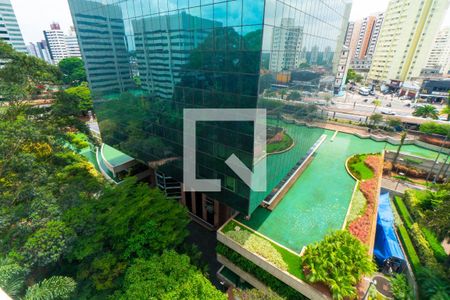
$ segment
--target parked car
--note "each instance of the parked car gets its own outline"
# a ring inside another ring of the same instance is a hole
[[[381,114],[390,115],[396,115],[396,113],[389,109],[381,109]]]

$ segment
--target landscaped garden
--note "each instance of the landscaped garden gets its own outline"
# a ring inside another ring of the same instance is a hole
[[[269,126],[268,129],[267,153],[272,154],[281,153],[288,150],[293,147],[294,143],[293,139],[286,131],[281,128],[277,127],[273,127]]]
[[[370,237],[376,218],[375,214],[379,189],[379,178],[381,175],[382,163],[381,156],[377,154],[371,154],[367,155],[356,155],[350,158],[347,162],[347,166],[350,173],[359,180],[357,187],[353,196],[349,215],[347,221],[348,230],[363,243],[368,245],[370,242]]]
[[[341,230],[328,235],[320,242],[308,246],[302,258],[302,264],[308,282],[315,283],[323,283],[330,289],[333,299],[342,299],[346,298],[351,299],[356,298],[357,294],[356,287],[364,275],[369,276],[375,272],[376,267],[368,253],[368,248],[347,231]]]
[[[304,279],[303,271],[299,268],[300,262],[300,256],[285,248],[261,236],[244,226],[233,220],[231,220],[222,230],[223,233],[237,243],[250,252],[257,254],[265,259],[280,269],[288,272],[299,279]]]
[[[404,198],[398,197],[394,197],[394,202],[402,222],[397,225],[399,235],[416,277],[419,288],[420,296],[424,299],[447,299],[450,292],[449,269],[450,263],[450,259],[441,245],[440,241],[449,236],[450,222],[450,184],[445,185],[436,186],[436,191],[420,191],[410,190],[406,192]]]

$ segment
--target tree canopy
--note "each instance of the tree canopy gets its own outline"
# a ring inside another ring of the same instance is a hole
[[[82,59],[75,57],[67,58],[62,60],[58,63],[58,67],[63,75],[62,80],[64,84],[72,86],[78,86],[83,82],[87,82],[87,77],[86,73]]]
[[[154,256],[146,260],[139,259],[127,270],[124,282],[123,293],[119,299],[192,299],[224,300],[227,299],[224,294],[215,289],[212,285],[202,274],[198,269],[190,264],[190,260],[188,256],[179,254],[173,251],[167,251],[159,256]]]
[[[191,263],[189,257],[183,254],[187,248],[185,241],[189,219],[186,209],[176,201],[168,198],[159,190],[139,182],[134,178],[128,178],[120,185],[110,185],[86,158],[73,150],[86,145],[90,141],[71,146],[76,135],[87,128],[80,118],[80,104],[90,96],[85,84],[67,91],[58,92],[52,106],[42,108],[26,105],[10,105],[0,112],[0,286],[13,297],[24,299],[103,299],[129,290],[124,286],[125,274],[133,274],[133,270],[146,268],[147,262],[172,262],[180,271],[165,275],[168,282],[181,284],[172,295],[192,295],[203,292],[206,299],[217,299],[223,297]],[[58,70],[39,60],[29,59],[0,42],[0,55],[6,62],[0,74],[5,80],[0,83],[0,94],[9,96],[4,89],[14,86],[18,91],[7,100],[20,100],[31,95],[27,88],[41,82],[58,87]],[[6,71],[12,72],[14,65],[26,66],[30,62],[34,69],[17,69],[21,74],[16,77],[7,78]],[[199,253],[189,253],[195,258]]]

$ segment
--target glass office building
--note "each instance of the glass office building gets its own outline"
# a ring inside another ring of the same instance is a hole
[[[281,128],[287,115],[307,121],[325,118],[318,104],[333,93],[335,77],[351,5],[341,0],[91,0],[69,0],[70,5],[89,79],[95,98],[95,108],[103,138],[105,142],[146,163],[160,174],[164,174],[181,183],[183,179],[183,108],[268,108],[269,127]],[[224,162],[234,152],[251,170],[253,163],[253,122],[198,122],[197,127],[197,159],[196,174],[199,179],[222,179],[222,193],[185,193],[183,201],[192,213],[214,226],[234,210],[248,216],[258,207],[289,171],[286,167],[297,164],[299,153],[292,152],[283,164],[272,165],[268,162],[268,192],[254,193]],[[304,136],[295,140],[308,146],[313,145],[319,136]],[[220,211],[224,206],[231,210],[222,215]]]

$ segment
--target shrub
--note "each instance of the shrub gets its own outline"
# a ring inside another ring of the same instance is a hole
[[[441,244],[438,240],[436,236],[428,229],[426,227],[422,227],[421,229],[423,234],[434,254],[437,260],[441,262],[445,262],[448,258],[448,256],[445,251]]]
[[[276,293],[280,296],[289,300],[295,300],[308,299],[302,295],[295,290],[284,283],[252,262],[243,257],[242,256],[226,246],[220,243],[219,242],[216,248],[217,253],[225,257],[229,260],[234,264],[244,271],[251,274],[256,278],[266,285]]]
[[[350,212],[348,217],[347,224],[349,224],[356,220],[359,217],[363,215],[366,209],[367,205],[367,200],[358,188],[355,192],[355,194],[353,198],[352,197]]]
[[[431,134],[435,134],[444,135],[442,136],[450,135],[450,125],[448,124],[442,124],[434,122],[426,122],[422,124],[421,123],[419,131],[424,133]]]
[[[425,266],[435,270],[436,271],[443,272],[442,268],[437,261],[432,250],[431,249],[420,228],[418,224],[414,223],[411,228],[411,234],[413,242],[419,254],[420,260]]]
[[[418,272],[417,276],[421,298],[426,299],[441,300],[449,300],[448,296],[450,293],[450,285],[447,278],[446,279],[439,274],[435,272],[435,270],[427,268],[423,268]]]
[[[371,275],[376,269],[375,265],[369,256],[367,248],[348,232],[340,230],[328,235],[321,242],[308,246],[303,257],[303,265],[308,272],[306,276],[308,281],[314,283],[325,283],[330,289],[334,299],[352,298],[357,296],[357,292],[355,287],[358,283],[363,275]]]
[[[404,203],[405,203],[407,207],[409,212],[413,215],[414,219],[421,219],[423,215],[423,214],[420,210],[419,205],[420,199],[416,196],[418,195],[416,191],[412,190],[407,190],[406,192],[405,190]]]
[[[393,295],[395,300],[407,300],[413,298],[412,295],[412,291],[409,286],[406,278],[405,275],[401,274],[396,274],[391,280],[391,287]]]
[[[241,245],[246,249],[251,252],[255,253],[263,257],[276,266],[281,269],[287,271],[288,267],[284,261],[282,256],[272,245],[269,241],[262,238],[246,230],[241,230],[239,231],[230,231],[226,233],[226,235]]]
[[[367,207],[365,210],[364,214],[354,221],[349,225],[349,231],[362,242],[367,244],[369,242],[370,234],[371,227],[374,220],[373,216],[374,214],[375,205],[378,192],[378,178],[372,178],[372,179],[364,181],[360,183],[360,190],[364,196],[367,200]]]
[[[420,260],[414,247],[412,242],[406,229],[403,225],[399,225],[401,226],[398,226],[398,232],[403,245],[410,262],[414,271],[416,272],[421,267]]]

